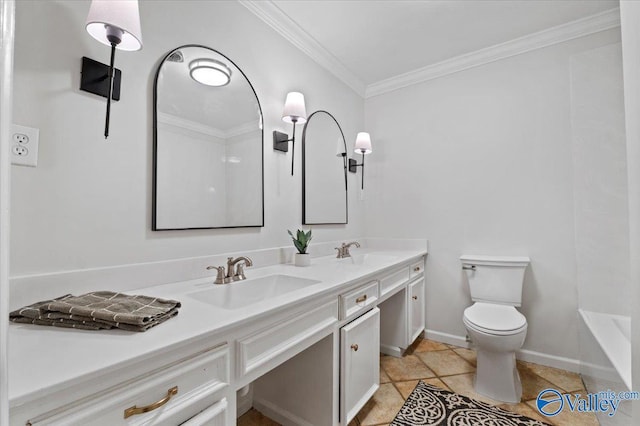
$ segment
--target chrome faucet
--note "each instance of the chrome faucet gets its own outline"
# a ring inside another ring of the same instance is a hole
[[[228,257],[227,264],[227,269],[225,274],[225,267],[221,266],[217,267],[208,265],[207,270],[216,269],[217,271],[217,275],[214,284],[227,284],[233,281],[245,280],[246,278],[244,271],[244,266],[251,267],[252,263],[251,259],[247,257],[242,256],[237,258]],[[235,272],[233,267],[237,264]]]
[[[347,243],[342,243],[340,248],[336,247],[335,249],[337,250],[337,254],[336,258],[342,258],[351,257],[350,251],[349,250],[350,246],[354,245],[358,248],[360,248],[360,244],[358,242],[354,241],[353,242]]]

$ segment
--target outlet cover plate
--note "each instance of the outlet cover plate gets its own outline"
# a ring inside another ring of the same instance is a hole
[[[12,164],[25,166],[36,167],[37,163],[39,146],[39,129],[13,124],[12,123],[10,139],[10,147]]]

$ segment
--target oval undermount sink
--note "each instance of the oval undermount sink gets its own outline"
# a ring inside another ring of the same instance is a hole
[[[352,253],[350,257],[338,260],[344,263],[350,263],[356,265],[376,265],[394,261],[398,258],[395,256],[383,254],[370,253],[362,254],[354,254]]]
[[[185,295],[200,302],[206,303],[221,308],[230,310],[237,309],[286,294],[319,283],[320,281],[286,275],[278,274],[229,283],[221,285],[211,284],[212,287]]]

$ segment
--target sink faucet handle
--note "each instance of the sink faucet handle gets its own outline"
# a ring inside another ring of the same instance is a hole
[[[336,258],[342,258],[343,248],[337,247],[333,248],[337,250],[337,254]]]
[[[214,282],[216,284],[224,284],[226,283],[225,278],[225,268],[222,266],[217,267],[215,266],[209,266],[205,269],[210,270],[215,269],[217,270],[217,274],[216,278]]]

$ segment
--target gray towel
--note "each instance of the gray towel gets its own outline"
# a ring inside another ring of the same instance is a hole
[[[78,296],[67,295],[51,300],[42,301],[24,307],[10,313],[10,321],[18,323],[25,323],[91,330],[118,328],[131,331],[145,331],[177,315],[181,302],[136,295],[128,295],[112,292],[101,291]]]

